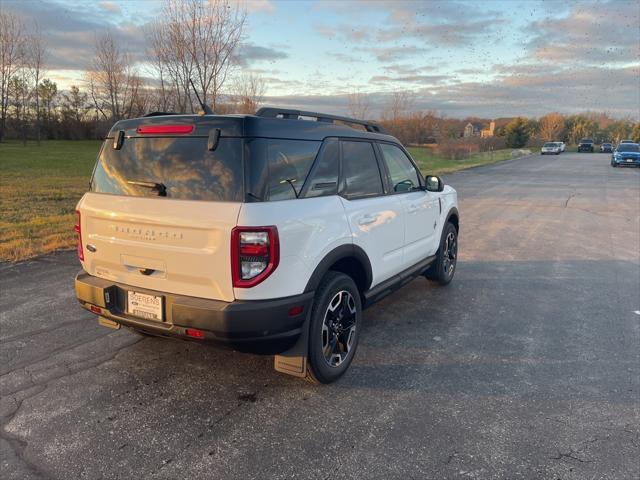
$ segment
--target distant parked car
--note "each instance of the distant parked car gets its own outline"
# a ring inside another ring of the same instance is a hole
[[[603,143],[600,148],[600,151],[603,153],[612,153],[613,151],[613,145],[610,143]]]
[[[578,147],[578,152],[588,152],[593,153],[594,151],[594,143],[592,139],[585,139],[587,138],[580,140]]]
[[[640,167],[640,146],[636,143],[620,143],[612,154],[611,163],[612,167],[625,166],[635,166]]]
[[[562,152],[560,143],[556,142],[547,142],[542,146],[541,151],[541,155],[550,154],[554,154],[558,155]]]

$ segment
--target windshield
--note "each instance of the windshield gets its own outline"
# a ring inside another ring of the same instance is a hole
[[[91,192],[133,196],[164,197],[183,200],[196,200],[242,202],[243,173],[242,162],[242,139],[234,138],[221,138],[214,152],[207,149],[207,138],[198,137],[164,138],[129,138],[124,141],[120,150],[113,149],[113,139],[107,138],[100,153],[91,183]]]
[[[544,147],[555,147],[558,145],[555,143],[549,142],[544,144]]]
[[[627,144],[622,144],[617,147],[617,151],[620,152],[638,152],[640,151],[640,147],[638,144],[626,143]]]

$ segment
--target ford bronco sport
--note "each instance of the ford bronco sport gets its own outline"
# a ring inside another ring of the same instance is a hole
[[[100,149],[89,189],[77,205],[78,254],[82,267],[75,280],[76,295],[82,306],[99,317],[100,324],[117,328],[123,325],[145,334],[230,344],[233,348],[275,354],[275,370],[324,383],[333,382],[345,372],[354,356],[362,326],[362,309],[421,274],[445,286],[452,280],[456,266],[459,221],[456,192],[435,175],[424,178],[400,142],[370,122],[310,112],[263,107],[256,115],[156,115],[116,122]]]

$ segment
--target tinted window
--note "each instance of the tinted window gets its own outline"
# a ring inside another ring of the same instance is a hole
[[[419,187],[418,175],[414,166],[404,152],[397,146],[389,144],[380,144],[381,149],[383,154],[383,158],[389,172],[392,187],[395,192],[404,192],[413,190]]]
[[[221,138],[215,151],[211,152],[207,148],[207,138],[155,138],[133,138],[125,139],[120,150],[112,149],[113,139],[107,139],[98,159],[91,186],[93,192],[106,193],[130,196],[159,196],[159,188],[152,184],[166,187],[166,197],[185,200],[228,201],[241,201],[243,181],[242,154],[242,140],[234,138]]]
[[[342,144],[343,166],[343,174],[346,184],[346,193],[348,197],[360,197],[380,195],[383,193],[382,183],[372,144],[368,142],[358,142],[344,141]]]
[[[339,144],[337,140],[328,140],[320,153],[320,157],[309,179],[309,186],[305,197],[316,197],[326,195],[333,195],[337,193],[339,169]]]
[[[248,141],[250,161],[249,167],[250,171],[249,179],[248,200],[279,200],[294,199],[300,192],[322,142],[275,139],[253,139]]]

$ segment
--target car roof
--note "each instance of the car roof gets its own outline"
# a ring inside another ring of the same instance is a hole
[[[291,118],[266,117],[254,115],[213,115],[155,114],[151,116],[122,120],[113,125],[107,137],[112,138],[122,129],[127,137],[135,137],[140,136],[137,132],[138,127],[148,125],[194,125],[194,132],[188,136],[208,136],[212,129],[220,129],[220,135],[224,137],[255,137],[282,138],[300,140],[312,140],[321,141],[328,137],[346,137],[386,141],[401,143],[394,137],[384,133],[375,132],[354,128],[339,121],[335,123],[326,121]]]

